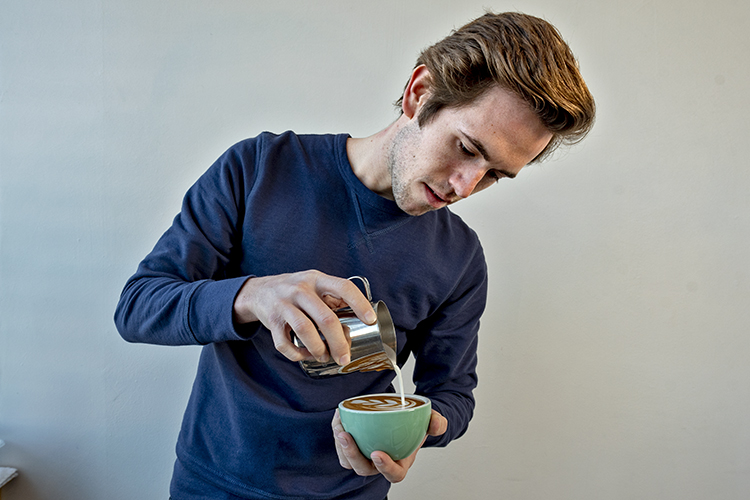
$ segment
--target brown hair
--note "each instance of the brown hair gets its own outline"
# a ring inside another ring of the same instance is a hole
[[[526,101],[553,136],[549,144],[534,161],[547,157],[559,144],[574,144],[583,139],[593,125],[595,113],[595,103],[580,73],[576,59],[556,28],[548,22],[533,16],[513,12],[497,14],[488,13],[464,26],[422,52],[415,66],[425,65],[429,72],[429,96],[418,117],[420,127],[429,122],[443,107],[458,107],[468,105],[494,85],[498,85],[518,95]],[[402,98],[395,103],[400,108]]]

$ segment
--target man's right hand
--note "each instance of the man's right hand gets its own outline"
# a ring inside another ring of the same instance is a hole
[[[234,302],[234,320],[238,323],[260,322],[271,332],[276,349],[291,361],[299,361],[313,357],[322,363],[332,359],[342,366],[350,362],[350,344],[333,309],[349,306],[361,321],[373,325],[377,318],[372,306],[357,286],[350,280],[331,276],[313,270],[295,273],[263,277],[253,277],[246,280]],[[298,348],[292,341],[290,333],[292,329],[307,349]],[[326,342],[319,337],[321,332]]]

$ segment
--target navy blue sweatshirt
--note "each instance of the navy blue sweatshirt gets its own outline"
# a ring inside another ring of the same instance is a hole
[[[253,499],[382,499],[390,486],[382,476],[360,477],[339,465],[330,423],[338,401],[354,395],[392,391],[393,371],[355,373],[314,380],[275,350],[270,332],[258,322],[242,325],[233,323],[233,301],[248,276],[264,276],[314,269],[339,277],[365,276],[370,282],[374,300],[384,300],[393,316],[401,366],[414,353],[416,392],[431,398],[434,408],[449,420],[444,436],[429,438],[425,446],[442,446],[463,434],[473,413],[478,329],[486,298],[486,265],[478,237],[461,219],[446,208],[415,217],[402,212],[395,203],[368,190],[353,173],[346,154],[347,135],[299,135],[289,132],[279,135],[265,133],[232,146],[189,190],[173,223],[126,284],[114,316],[118,330],[126,341],[166,345],[204,345],[176,447],[179,463],[202,481],[238,496]]]

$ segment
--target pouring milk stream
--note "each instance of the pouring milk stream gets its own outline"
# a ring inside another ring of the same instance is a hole
[[[391,347],[384,343],[384,350],[392,367],[396,373],[398,382],[401,401],[402,407],[406,407],[405,394],[402,375],[400,368],[397,363],[396,354],[394,350],[390,348]]]
[[[352,276],[349,280],[360,280],[363,284],[366,296],[376,313],[377,317],[376,323],[372,325],[365,324],[355,315],[351,308],[347,307],[334,311],[350,339],[351,362],[341,367],[333,360],[324,363],[313,360],[300,361],[300,365],[307,375],[313,378],[320,378],[350,373],[357,371],[365,372],[392,369],[396,372],[401,399],[402,408],[406,406],[406,402],[402,375],[397,363],[395,329],[389,310],[383,301],[373,301],[368,280],[361,276]],[[305,346],[293,332],[293,342],[299,347]],[[321,339],[325,341],[321,333]]]

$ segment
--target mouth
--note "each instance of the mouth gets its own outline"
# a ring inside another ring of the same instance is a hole
[[[431,207],[438,209],[448,205],[450,201],[437,193],[428,185],[424,183],[426,195],[427,200]]]

